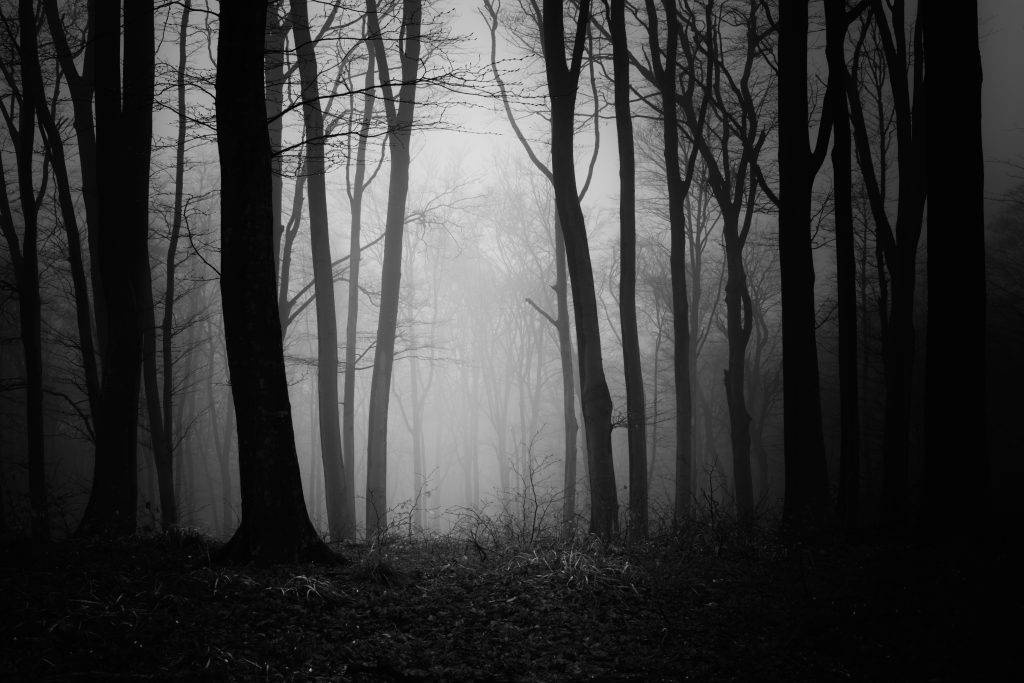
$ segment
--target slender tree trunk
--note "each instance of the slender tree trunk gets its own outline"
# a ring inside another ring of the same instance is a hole
[[[664,6],[667,35],[664,66],[654,59],[654,76],[658,83],[662,105],[664,154],[667,190],[669,202],[670,244],[670,268],[674,338],[673,365],[676,428],[674,514],[677,524],[688,516],[693,495],[692,471],[693,465],[693,409],[692,388],[694,363],[691,358],[691,317],[687,293],[686,272],[686,220],[683,206],[691,183],[695,156],[690,157],[685,179],[680,167],[679,144],[679,125],[676,107],[676,86],[678,35],[675,0],[665,0]],[[652,1],[648,6],[649,30],[657,34],[657,12]]]
[[[69,48],[56,0],[43,0],[48,26],[55,45],[63,76],[70,89],[82,187],[82,196],[86,219],[92,295],[92,304],[94,308],[96,343],[89,342],[93,354],[102,354],[105,348],[107,328],[106,313],[106,299],[103,292],[99,263],[100,255],[99,239],[102,228],[99,222],[99,200],[95,120],[93,110],[96,43],[96,0],[87,3],[87,23],[89,27],[85,50],[81,57]],[[98,413],[99,382],[98,378],[91,398],[93,417]]]
[[[752,311],[745,270],[742,261],[742,242],[739,236],[738,217],[723,209],[723,232],[725,244],[727,277],[725,291],[728,349],[728,362],[724,374],[724,381],[729,417],[733,472],[738,520],[743,526],[753,524],[754,506],[750,455],[751,451],[750,420],[745,394],[745,378],[746,352],[752,328]]]
[[[393,365],[400,284],[403,236],[409,180],[411,130],[413,121],[420,51],[421,0],[403,0],[403,39],[400,44],[401,60],[401,85],[396,96],[390,76],[378,18],[376,0],[367,0],[369,38],[373,43],[380,80],[384,90],[391,164],[377,336],[370,393],[367,456],[366,537],[375,535],[387,527],[387,432],[391,378]]]
[[[794,530],[819,527],[828,517],[828,486],[821,412],[815,326],[814,281],[815,277],[811,246],[811,184],[814,176],[807,126],[807,54],[808,2],[802,1],[779,5],[779,169],[780,187],[779,244],[782,308],[785,455],[786,488],[783,524]]]
[[[852,205],[852,155],[848,103],[845,96],[847,75],[845,51],[847,24],[844,5],[837,3],[825,3],[826,53],[829,66],[829,86],[835,94],[831,99],[833,126],[832,166],[833,174],[839,321],[840,425],[840,455],[837,517],[840,524],[848,530],[855,530],[859,524],[860,434],[859,393],[858,387],[857,274]]]
[[[556,328],[558,338],[562,389],[562,400],[564,439],[563,523],[567,525],[574,523],[576,512],[577,451],[578,425],[576,417],[571,334],[568,307],[568,287],[566,265],[565,243],[556,215],[555,238],[556,279],[554,288],[557,309]]]
[[[25,411],[28,453],[29,492],[32,536],[41,542],[50,538],[45,471],[41,318],[41,307],[38,259],[38,207],[34,182],[34,149],[37,105],[42,99],[36,28],[33,3],[28,0],[20,0],[18,7],[19,56],[21,63],[21,101],[17,130],[9,117],[7,122],[16,157],[18,184],[24,229],[20,248],[5,190],[0,209],[3,233],[7,241],[16,275],[20,330],[25,366]]]
[[[984,178],[981,126],[982,71],[977,31],[978,1],[968,0],[941,9],[933,4],[923,8],[924,35],[927,51],[927,135],[930,142],[927,159],[928,207],[927,270],[928,303],[926,401],[926,447],[923,531],[936,538],[944,537],[951,531],[960,536],[980,534],[989,522],[989,458],[987,438],[985,309]]]
[[[626,389],[629,466],[629,525],[631,538],[646,539],[648,528],[648,507],[645,396],[638,335],[636,305],[636,229],[635,206],[636,202],[634,144],[630,102],[629,59],[625,20],[625,0],[611,0],[611,12],[609,20],[613,51],[615,116],[619,156],[620,194],[620,234],[621,266],[619,301]]]
[[[96,137],[98,154],[97,173],[100,219],[103,223],[99,240],[99,264],[107,313],[107,343],[103,350],[102,379],[96,429],[96,460],[92,491],[78,534],[89,535],[108,533],[131,534],[136,529],[138,407],[142,356],[147,267],[141,257],[145,254],[148,229],[150,157],[154,92],[154,8],[152,0],[131,1],[124,7],[124,72],[121,78],[121,13],[119,3],[96,3]]]
[[[618,527],[618,510],[611,445],[611,424],[612,402],[605,377],[601,353],[600,326],[588,240],[576,183],[573,153],[575,103],[590,9],[589,0],[580,2],[571,66],[565,63],[565,41],[562,3],[546,0],[543,4],[545,62],[551,106],[552,173],[557,208],[565,242],[575,311],[582,401],[589,459],[588,468],[591,486],[591,531],[608,539]]]
[[[306,0],[291,0],[292,29],[302,85],[303,110],[306,142],[306,171],[308,178],[310,233],[312,250],[317,327],[318,388],[320,437],[324,474],[325,495],[329,533],[333,542],[345,537],[345,503],[348,484],[346,480],[339,416],[338,375],[338,342],[333,272],[328,221],[323,113],[319,97],[317,60],[310,32]]]
[[[345,352],[345,372],[343,394],[343,452],[350,454],[345,463],[345,480],[349,486],[345,503],[345,523],[342,537],[354,539],[356,532],[354,463],[355,445],[355,384],[361,254],[360,240],[361,236],[363,199],[366,187],[366,171],[367,147],[374,106],[374,100],[371,89],[374,83],[374,50],[370,46],[364,85],[364,104],[359,128],[354,177],[350,191],[350,201],[351,211],[349,281]]]
[[[92,423],[97,413],[100,382],[98,370],[88,281],[81,241],[79,222],[72,194],[63,141],[45,100],[41,81],[36,87],[35,107],[45,144],[46,153],[52,168],[57,190],[60,213],[68,246],[68,262],[71,273],[75,302],[75,308],[81,359],[89,408],[89,418],[85,426],[88,431],[92,432]]]
[[[311,524],[304,503],[289,401],[275,279],[271,149],[265,114],[263,61],[266,8],[240,0],[225,0],[221,3],[216,86],[217,139],[221,162],[221,292],[226,346],[237,424],[243,521],[218,557],[230,561],[290,562],[329,559],[331,555]]]
[[[288,28],[281,26],[280,15],[281,0],[269,0],[266,4],[267,20],[264,55],[265,83],[266,98],[265,103],[268,130],[272,154],[271,160],[272,170],[273,239],[275,261],[275,268],[282,269],[277,281],[282,290],[279,300],[287,300],[286,274],[287,270],[283,265],[287,248],[281,244],[284,237],[284,227],[282,223],[283,193],[282,161],[280,154],[283,136],[283,107],[285,86],[284,51]],[[282,328],[286,330],[287,311],[282,306]]]

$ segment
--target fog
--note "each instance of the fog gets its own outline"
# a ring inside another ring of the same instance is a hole
[[[557,329],[555,206],[552,184],[531,158],[550,164],[548,102],[536,28],[513,2],[502,8],[492,70],[487,15],[476,2],[436,2],[428,12],[411,150],[409,192],[405,213],[398,320],[387,432],[387,522],[396,530],[447,533],[475,516],[513,509],[555,529],[566,490],[562,370]],[[213,124],[214,17],[197,10],[187,33],[187,127],[181,235],[177,245],[172,347],[174,482],[180,523],[220,537],[229,537],[241,518],[236,440],[219,300],[219,163]],[[325,110],[328,219],[340,357],[345,358],[351,264],[359,258],[353,450],[341,456],[353,460],[358,528],[363,529],[370,386],[379,311],[390,161],[380,88],[361,87],[368,66],[358,8],[342,8],[316,48]],[[653,523],[671,522],[676,477],[671,279],[663,145],[657,119],[638,94],[633,104],[637,163],[637,312],[644,387],[649,501]],[[288,74],[281,123],[278,284],[290,403],[306,507],[317,531],[328,532],[317,379],[317,325],[302,112],[297,72]],[[722,376],[729,367],[723,213],[711,192],[708,165],[698,160],[685,206],[688,227],[686,276],[691,308],[693,423],[692,497],[703,511],[730,510],[736,503],[729,416]],[[618,168],[609,59],[589,60],[577,102],[576,165],[598,296],[604,366],[613,402],[612,442],[619,507],[625,516],[629,475],[619,289],[620,265]],[[742,256],[747,280],[750,327],[744,365],[754,503],[766,519],[778,514],[784,496],[779,268],[776,212],[756,186],[738,208],[751,217]],[[46,471],[58,534],[72,531],[88,500],[93,471],[92,422],[83,396],[63,238],[50,218],[42,281],[46,380]],[[167,291],[165,262],[170,244],[178,112],[175,96],[180,8],[158,9],[157,103],[154,113],[149,247],[155,297]],[[999,24],[1012,4],[982,3],[990,197],[1003,196],[1014,182],[1002,162],[1017,160],[1020,84],[1008,85],[1000,65],[1020,62],[1019,31]],[[815,188],[816,305],[829,473],[837,478],[839,445],[837,343],[830,180],[826,173]],[[2,478],[9,521],[29,515],[19,381],[23,360],[5,343],[0,361],[4,379]],[[159,493],[147,418],[140,402],[139,525],[160,527]],[[877,450],[882,440],[882,359],[864,352],[864,450]],[[367,191],[363,203],[359,253],[350,253],[354,183],[360,141],[366,142]],[[587,454],[576,376],[576,514],[588,510]],[[865,306],[872,309],[879,285],[870,279],[873,242],[865,223],[857,237]],[[864,500],[877,502],[882,494],[882,462],[866,458],[862,484]],[[862,321],[865,348],[877,346],[881,325],[875,308]],[[763,166],[770,170],[777,150],[773,125],[766,122]],[[378,107],[365,137],[357,129],[367,93]],[[331,5],[311,5],[313,34],[322,27]],[[768,101],[768,66],[757,64],[754,82]],[[16,336],[13,308],[4,305],[4,342]],[[824,68],[820,44],[810,63],[819,76]],[[295,60],[290,36],[285,49],[286,68]],[[336,375],[340,394],[346,368],[342,359]],[[726,141],[726,156],[740,144]]]

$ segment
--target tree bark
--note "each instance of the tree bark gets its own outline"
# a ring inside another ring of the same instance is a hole
[[[328,221],[323,113],[319,97],[317,60],[310,30],[306,0],[291,0],[292,30],[294,36],[301,83],[306,144],[305,148],[306,168],[309,198],[309,222],[313,264],[317,330],[319,424],[328,526],[331,539],[335,541],[345,538],[346,516],[345,502],[349,485],[346,479],[339,416],[338,373],[338,341],[333,272]]]
[[[833,173],[839,327],[840,433],[839,480],[837,510],[837,521],[848,530],[855,530],[859,524],[860,435],[857,313],[857,269],[854,236],[852,194],[852,153],[848,103],[845,95],[847,74],[845,44],[848,23],[843,3],[825,3],[826,35],[826,55],[829,67],[829,87],[834,93],[830,99],[833,131],[832,165]]]
[[[783,525],[795,530],[818,528],[828,517],[828,483],[824,450],[815,331],[814,268],[811,247],[811,186],[814,176],[807,127],[807,58],[808,2],[803,0],[779,5],[779,247],[782,313],[785,456],[786,489],[783,516]]]
[[[370,393],[367,455],[366,534],[368,538],[387,528],[387,433],[391,377],[393,368],[406,203],[409,183],[410,147],[421,45],[420,36],[422,0],[404,0],[402,15],[403,39],[400,43],[401,71],[401,85],[395,94],[386,58],[375,0],[367,0],[368,25],[385,98],[384,102],[387,115],[389,150],[391,162],[388,204],[385,225],[385,239],[377,336]]]
[[[225,339],[237,425],[243,520],[230,541],[218,552],[218,559],[229,561],[288,562],[331,559],[331,554],[317,536],[305,508],[293,432],[276,292],[270,143],[265,113],[263,60],[266,7],[239,0],[224,0],[221,4],[216,85],[216,125],[221,167],[221,290]]]
[[[619,302],[626,390],[629,467],[629,530],[631,538],[646,539],[648,528],[648,509],[645,396],[637,326],[636,295],[636,198],[634,145],[630,101],[629,60],[625,18],[625,0],[611,0],[609,22],[613,52],[615,117],[619,157],[620,195],[620,261]]]
[[[608,539],[618,527],[618,510],[611,445],[611,422],[612,404],[605,376],[601,354],[600,328],[593,274],[586,229],[576,183],[573,153],[575,103],[590,10],[590,0],[583,0],[579,6],[571,64],[565,64],[565,47],[563,4],[552,0],[543,0],[543,36],[546,73],[551,104],[551,125],[552,171],[557,210],[565,242],[575,311],[581,387],[581,396],[588,449],[591,502],[591,532]]]
[[[147,254],[150,160],[154,90],[154,8],[152,0],[124,3],[124,72],[121,78],[121,3],[96,3],[96,103],[97,181],[101,229],[98,242],[102,289],[107,311],[106,345],[103,349],[102,378],[96,429],[96,460],[91,496],[77,533],[81,535],[134,533],[136,527],[137,479],[137,430],[147,269],[142,257]]]
[[[355,446],[355,378],[357,357],[356,350],[358,325],[362,214],[363,198],[367,184],[366,169],[367,147],[375,102],[371,89],[374,83],[374,50],[369,46],[364,88],[364,103],[359,128],[354,177],[350,189],[350,205],[351,209],[349,281],[345,352],[345,371],[343,391],[343,453],[350,454],[345,463],[345,479],[349,486],[345,503],[345,525],[342,532],[344,538],[353,538],[356,533],[354,462]]]

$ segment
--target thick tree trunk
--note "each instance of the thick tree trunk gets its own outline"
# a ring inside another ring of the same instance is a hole
[[[421,0],[404,0],[402,21],[404,36],[401,46],[401,87],[394,94],[379,24],[375,0],[367,0],[368,24],[385,97],[388,122],[389,153],[391,162],[388,204],[385,225],[385,237],[378,325],[370,393],[367,454],[366,537],[371,537],[387,528],[387,433],[390,391],[394,354],[400,284],[403,237],[411,158],[409,145],[413,120],[420,51]]]
[[[783,515],[783,525],[795,530],[819,527],[828,517],[828,486],[821,413],[817,348],[815,337],[814,268],[811,247],[811,186],[813,175],[807,125],[807,54],[808,2],[803,1],[780,4],[779,15],[779,243],[782,313],[785,451],[785,472],[786,490]]]
[[[136,526],[137,472],[137,427],[146,289],[147,263],[141,259],[147,252],[150,159],[154,89],[154,7],[152,1],[131,1],[124,7],[124,73],[121,79],[121,15],[119,3],[96,3],[96,137],[98,154],[97,173],[100,219],[103,223],[99,240],[99,265],[107,313],[107,343],[103,350],[102,379],[96,429],[96,460],[92,491],[78,534],[90,535],[107,533],[131,534]]]
[[[648,507],[645,396],[638,335],[636,305],[636,226],[635,209],[636,199],[633,130],[630,105],[629,60],[625,20],[625,0],[611,0],[609,23],[613,46],[615,116],[619,156],[620,194],[620,284],[619,301],[626,391],[629,464],[629,529],[631,538],[646,539],[648,527]]]
[[[962,537],[981,533],[988,523],[989,457],[987,439],[986,368],[986,280],[984,230],[984,171],[981,128],[982,71],[977,32],[978,13],[977,0],[965,0],[949,7],[924,6],[924,38],[927,51],[927,136],[930,142],[927,159],[928,207],[927,268],[928,303],[926,401],[926,447],[923,532],[939,539],[951,532]]]
[[[216,88],[217,137],[221,164],[221,291],[226,345],[237,424],[243,521],[218,557],[230,561],[289,562],[330,559],[330,553],[317,536],[305,508],[295,446],[276,297],[270,143],[265,115],[263,61],[266,8],[239,0],[224,0],[221,5]]]
[[[588,467],[591,489],[591,531],[608,539],[618,528],[618,510],[611,445],[611,424],[612,402],[605,377],[601,353],[600,326],[588,240],[576,183],[573,153],[575,103],[590,6],[589,0],[580,3],[571,66],[566,66],[563,5],[553,0],[545,0],[543,4],[545,62],[551,105],[552,174],[557,208],[565,242],[575,312],[583,413],[589,460]]]
[[[310,232],[313,263],[317,330],[319,425],[329,534],[333,542],[345,537],[346,518],[345,503],[349,484],[346,480],[339,416],[338,373],[338,341],[333,272],[328,223],[323,112],[319,97],[317,60],[310,32],[306,0],[291,0],[293,31],[301,81],[306,144],[305,149],[308,179]]]

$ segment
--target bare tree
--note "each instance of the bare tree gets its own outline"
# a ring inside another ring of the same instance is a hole
[[[584,0],[578,5],[570,62],[566,63],[565,26],[562,3],[551,0],[543,0],[543,39],[545,63],[551,108],[551,132],[552,172],[557,209],[565,243],[575,311],[581,387],[581,396],[587,440],[591,494],[591,530],[603,537],[610,537],[617,526],[618,507],[610,439],[612,403],[605,376],[601,354],[600,326],[589,246],[576,180],[573,153],[575,106],[590,16],[590,1]]]
[[[325,560],[331,557],[309,520],[304,503],[295,446],[276,297],[270,140],[265,113],[263,60],[266,8],[239,0],[224,0],[221,5],[216,84],[217,137],[222,169],[221,210],[221,291],[227,352],[237,424],[243,519],[219,557],[229,561],[257,560],[263,562]]]

